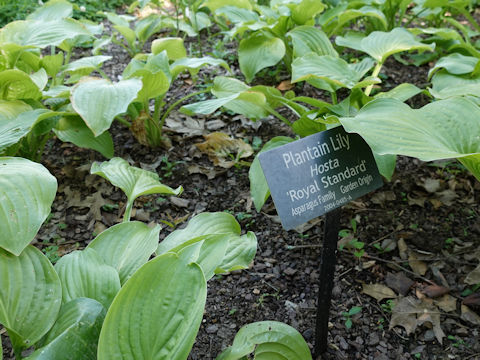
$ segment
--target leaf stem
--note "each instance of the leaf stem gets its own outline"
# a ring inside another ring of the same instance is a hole
[[[133,207],[133,201],[131,201],[128,199],[127,198],[127,202],[125,211],[123,219],[123,222],[127,222],[130,221],[132,209]]]
[[[382,62],[378,62],[375,67],[372,73],[372,77],[378,77],[379,74],[382,66],[383,64]],[[369,96],[373,88],[373,84],[370,84],[365,90],[365,95],[368,96]]]
[[[279,119],[283,122],[290,127],[292,127],[293,124],[288,119],[284,117],[272,108],[271,107],[267,105],[265,108],[269,113],[273,115]]]
[[[338,103],[337,95],[335,91],[331,92],[330,93],[332,101],[332,104],[335,105]]]

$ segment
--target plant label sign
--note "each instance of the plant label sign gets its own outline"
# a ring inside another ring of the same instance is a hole
[[[259,154],[259,160],[268,184],[274,202],[284,228],[289,230],[351,201],[382,186],[383,182],[376,165],[372,152],[366,143],[359,135],[345,132],[344,128],[340,126],[335,128],[312,135],[277,148]]]

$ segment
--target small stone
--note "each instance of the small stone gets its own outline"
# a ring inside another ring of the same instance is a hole
[[[285,274],[290,276],[294,275],[297,271],[298,270],[293,269],[289,267],[285,269],[284,272]]]
[[[424,340],[428,342],[433,341],[435,339],[435,335],[433,330],[427,330],[424,335]]]
[[[374,346],[378,344],[379,344],[379,337],[377,333],[374,332],[370,334],[368,340],[368,345],[370,346]]]
[[[348,343],[346,341],[343,337],[339,337],[339,343],[340,347],[344,350],[347,350],[349,347]]]
[[[257,295],[260,294],[260,290],[258,289],[253,289],[252,293],[253,291],[253,294]]]
[[[360,336],[357,336],[355,340],[355,342],[361,345],[363,345],[364,341],[363,340]]]
[[[306,340],[310,340],[312,338],[313,334],[313,330],[312,329],[308,329],[303,332],[303,336]]]
[[[385,354],[381,354],[377,356],[373,359],[376,360],[387,360],[389,359]]]
[[[169,199],[172,204],[178,207],[183,208],[187,208],[190,202],[189,200],[184,199],[176,197],[170,197]]]
[[[218,330],[218,326],[216,325],[211,325],[207,327],[206,330],[207,333],[210,334],[216,333]]]

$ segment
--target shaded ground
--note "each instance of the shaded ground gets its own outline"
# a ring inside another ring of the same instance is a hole
[[[344,248],[338,255],[330,321],[329,344],[325,359],[480,359],[480,313],[474,304],[462,312],[461,302],[467,296],[465,278],[478,264],[480,256],[480,184],[454,161],[438,164],[426,164],[414,159],[400,157],[394,178],[377,191],[353,202],[343,208],[341,224]],[[225,169],[214,166],[207,157],[199,152],[195,144],[203,141],[202,135],[218,130],[253,144],[256,136],[264,143],[275,135],[291,135],[290,130],[274,119],[265,119],[259,127],[239,117],[219,113],[211,117],[188,119],[183,115],[174,112],[171,118],[177,122],[195,124],[196,132],[191,129],[185,134],[169,131],[174,146],[169,150],[151,149],[139,145],[125,126],[115,125],[111,129],[115,143],[115,153],[136,165],[159,173],[165,183],[171,186],[183,185],[185,191],[179,199],[145,195],[136,201],[134,218],[147,223],[151,221],[182,225],[192,216],[204,211],[228,211],[235,215],[244,230],[255,231],[259,246],[256,257],[250,269],[210,280],[204,319],[189,359],[212,359],[231,343],[240,327],[253,321],[274,320],[286,322],[299,330],[312,348],[319,277],[318,271],[323,231],[321,218],[299,231],[283,231],[270,200],[260,214],[254,210],[249,193],[248,168],[242,166]],[[89,166],[94,160],[104,161],[99,154],[53,140],[42,161],[57,179],[60,185],[49,222],[43,226],[35,242],[51,259],[87,245],[97,233],[119,221],[118,216],[125,202],[124,195],[100,177],[89,175]],[[407,81],[420,85],[425,84],[428,67],[404,67],[392,60],[386,64],[384,71],[391,86]],[[396,306],[384,299],[379,301],[364,293],[363,284],[380,284],[393,289]],[[104,69],[115,79],[130,59],[118,48],[114,47],[115,57]],[[176,82],[171,92],[172,99],[193,90],[187,77]],[[365,254],[359,259],[347,245],[354,239],[365,244]],[[353,316],[351,329],[347,329],[343,313],[358,305],[362,311]],[[172,229],[165,225],[160,238],[165,237]],[[418,96],[412,103],[419,106],[426,101]],[[4,353],[6,359],[13,359],[7,346]],[[199,77],[211,78],[211,72],[202,72]],[[391,317],[399,326],[389,329]],[[302,91],[310,95],[314,90],[306,86]],[[412,315],[415,323],[425,322],[411,328]],[[404,307],[404,317],[395,312]],[[446,336],[439,336],[439,326]],[[408,335],[405,326],[412,331]]]

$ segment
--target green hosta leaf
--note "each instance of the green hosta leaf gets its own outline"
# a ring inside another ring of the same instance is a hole
[[[39,89],[39,90],[43,90],[47,84],[48,82],[48,76],[45,69],[41,68],[38,71],[30,75],[30,77],[35,84]]]
[[[459,76],[448,74],[445,70],[441,70],[434,75],[432,79],[432,88],[428,89],[431,95],[438,99],[445,99],[458,96],[466,96],[470,95],[480,97],[480,76],[471,79],[469,76]]]
[[[115,268],[119,274],[121,283],[124,284],[133,274],[137,269],[147,262],[150,257],[156,250],[158,243],[160,228],[157,224],[153,229],[140,222],[126,222],[114,225],[101,233],[89,244],[87,248],[93,248],[103,259],[105,263]]]
[[[91,248],[80,251],[75,251],[60,258],[55,265],[55,269],[58,274],[62,284],[62,302],[67,303],[72,300],[83,297],[94,299],[101,303],[107,310],[113,299],[121,287],[118,272],[111,266],[106,264],[97,252]]]
[[[309,21],[315,18],[317,14],[321,13],[325,9],[326,5],[324,5],[321,1],[313,0],[303,0],[299,3],[291,6],[291,16],[295,23],[299,25],[305,25]]]
[[[380,155],[376,153],[373,153],[377,166],[378,169],[380,174],[385,177],[388,181],[390,181],[392,177],[395,170],[396,164],[396,160],[397,156],[393,154],[386,154]]]
[[[246,325],[241,328],[235,337],[233,344],[218,356],[216,360],[240,360],[244,359],[251,353],[255,352],[255,359],[284,360],[284,359],[293,360],[311,360],[312,358],[309,348],[302,336],[297,330],[286,324],[274,321],[263,321]]]
[[[41,96],[41,91],[32,79],[25,73],[22,71],[13,69],[11,70],[7,70],[0,72],[0,99],[8,100],[27,99],[39,99]]]
[[[218,212],[216,213],[203,213],[192,218],[185,229],[177,230],[173,232],[158,245],[157,254],[162,254],[168,252],[180,252],[192,262],[199,264],[203,271],[207,281],[216,273],[223,273],[241,269],[247,268],[255,256],[257,245],[257,241],[255,236],[252,232],[240,237],[240,228],[238,223],[232,215],[224,212]]]
[[[235,235],[239,236],[241,231],[240,226],[233,216],[224,212],[219,212],[215,213],[202,213],[192,218],[185,229],[176,230],[166,237],[159,245],[156,251],[156,253],[160,255],[170,251],[179,251],[187,245],[199,241],[198,238],[211,235]]]
[[[0,30],[0,43],[12,43],[23,46],[32,46],[42,48],[49,46],[57,46],[67,39],[72,39],[80,35],[91,35],[90,31],[81,23],[72,19],[57,19],[48,21],[40,20],[33,20],[17,21],[10,23]]]
[[[84,57],[70,63],[65,67],[64,71],[69,72],[75,72],[82,71],[87,75],[91,72],[101,67],[104,62],[109,60],[113,57],[109,56],[97,55],[98,56]]]
[[[156,55],[165,50],[170,60],[177,60],[183,58],[187,56],[186,50],[182,38],[177,38],[163,38],[157,39],[152,42],[151,48],[152,54]]]
[[[467,157],[467,161],[480,153],[480,143],[477,138],[480,133],[480,108],[471,101],[460,97],[437,101],[416,110],[397,100],[391,99],[377,99],[369,103],[359,111],[355,117],[339,119],[347,131],[359,133],[367,142],[375,153],[382,154],[397,154],[415,157],[425,161],[449,158],[462,158]],[[469,168],[478,179],[480,174]]]
[[[358,87],[364,87],[370,84],[380,83],[380,80],[376,78],[368,78],[361,82],[359,82],[363,75],[364,71],[356,71],[355,65],[349,64],[344,60],[340,58],[327,55],[321,56],[311,53],[299,58],[295,59],[292,65],[292,83],[307,80],[320,80],[327,83],[331,89],[325,89],[332,92],[341,87],[352,89]]]
[[[98,360],[108,360],[118,358],[129,358],[183,360],[187,358],[194,341],[203,316],[207,290],[206,282],[201,269],[197,264],[189,263],[175,254],[168,253],[155,258],[144,265],[130,278],[122,288],[109,309],[100,336],[98,354]]]
[[[301,117],[293,123],[292,128],[297,135],[304,137],[326,130],[326,125],[321,122],[315,121],[315,118],[310,118],[309,114],[305,114],[305,115]]]
[[[50,0],[42,6],[37,9],[31,14],[26,18],[29,20],[52,21],[62,18],[67,18],[73,16],[73,8],[72,4],[67,1],[63,0]]]
[[[57,320],[52,328],[42,341],[42,347],[25,359],[30,360],[64,360],[67,353],[70,360],[96,360],[98,339],[106,312],[104,307],[98,301],[87,298],[78,298],[63,305],[60,310]]]
[[[93,133],[86,125],[82,119],[73,117],[69,117],[67,118],[61,118],[56,126],[53,130],[59,139],[64,142],[70,142],[79,147],[92,149],[97,151],[107,158],[112,158],[114,154],[114,149],[112,137],[108,131],[106,131],[99,136],[95,137]]]
[[[170,86],[169,80],[165,74],[161,71],[159,71],[154,73],[144,68],[136,71],[128,77],[131,78],[140,78],[142,82],[142,89],[138,93],[137,98],[134,100],[136,101],[144,103],[148,100],[165,94],[168,90]]]
[[[145,43],[148,39],[158,32],[163,28],[164,28],[163,21],[162,17],[155,14],[154,16],[153,14],[145,18],[138,20],[135,25],[135,32],[136,36],[141,43]]]
[[[252,88],[241,81],[235,78],[226,77],[222,76],[219,76],[214,78],[214,85],[212,89],[212,94],[219,98],[228,97],[228,96],[243,92]]]
[[[256,12],[246,9],[235,6],[223,6],[215,11],[215,15],[222,15],[226,17],[231,23],[235,24],[249,22],[256,22],[260,20],[260,18]]]
[[[250,36],[241,40],[239,45],[238,54],[240,69],[245,76],[247,82],[250,82],[258,71],[267,67],[275,65],[282,59],[285,54],[285,46],[282,40],[273,36],[260,33],[255,33]]]
[[[257,212],[259,212],[270,195],[270,191],[261,167],[257,154],[255,157],[249,170],[250,190],[253,201]],[[270,150],[294,141],[294,139],[287,137],[281,136],[277,136],[272,139],[265,144],[259,153]]]
[[[0,248],[0,322],[8,331],[14,347],[23,348],[29,347],[35,343],[51,328],[55,321],[61,305],[61,286],[60,281],[53,267],[47,258],[37,248],[28,245],[17,257]]]
[[[346,46],[367,53],[377,61],[383,64],[386,59],[391,55],[405,51],[419,50],[421,51],[426,50],[433,51],[435,44],[424,44],[416,40],[414,36],[410,32],[403,28],[396,28],[388,32],[375,31],[371,33],[366,37],[361,36],[350,33],[344,37],[340,36],[336,38],[336,44],[340,46]]]
[[[382,92],[375,95],[375,98],[392,98],[404,102],[412,97],[417,95],[423,91],[414,85],[409,83],[402,83],[391,90],[386,92]]]
[[[95,135],[98,136],[108,129],[116,116],[125,112],[128,106],[137,96],[142,87],[142,83],[140,79],[133,79],[123,80],[117,83],[112,83],[105,79],[89,78],[77,84],[72,90],[71,97],[71,102],[74,109],[82,118]]]
[[[0,247],[18,256],[22,251],[34,238],[43,222],[47,218],[57,190],[57,180],[41,165],[22,158],[0,157]]]
[[[478,64],[480,63],[480,59],[470,56],[466,56],[456,53],[447,56],[442,58],[438,60],[434,67],[430,69],[428,74],[429,78],[438,70],[444,68],[448,73],[456,75],[468,74],[473,72]]]
[[[130,48],[134,49],[135,47],[135,43],[136,35],[134,31],[128,26],[124,26],[116,25],[112,27],[117,31],[124,37]]]
[[[161,183],[158,174],[138,168],[129,165],[127,161],[117,157],[103,163],[93,162],[91,169],[91,173],[104,177],[114,185],[120,188],[126,195],[128,200],[125,219],[129,221],[130,212],[133,205],[133,201],[139,196],[153,194],[161,194],[178,195],[184,190],[180,185],[177,189],[173,189]]]
[[[298,26],[286,34],[292,39],[293,51],[295,57],[300,57],[312,52],[318,55],[329,55],[334,57],[338,57],[338,53],[336,52],[326,34],[321,30],[312,26]]]
[[[173,77],[175,77],[181,72],[186,69],[194,72],[192,73],[197,73],[199,68],[207,65],[212,66],[221,66],[227,70],[231,72],[231,69],[225,61],[221,59],[217,59],[207,56],[208,57],[196,58],[188,58],[186,57],[175,61],[171,66],[171,72]]]
[[[212,13],[214,12],[218,9],[225,6],[233,6],[249,10],[252,10],[252,5],[250,1],[248,0],[205,0],[201,5],[201,7],[205,7],[209,8]]]
[[[351,20],[361,17],[370,17],[379,20],[382,25],[384,29],[387,29],[387,20],[385,16],[381,11],[374,7],[370,6],[364,6],[358,9],[348,9],[339,14],[337,23],[335,29],[340,29]],[[337,32],[336,30],[333,30],[333,34]]]

